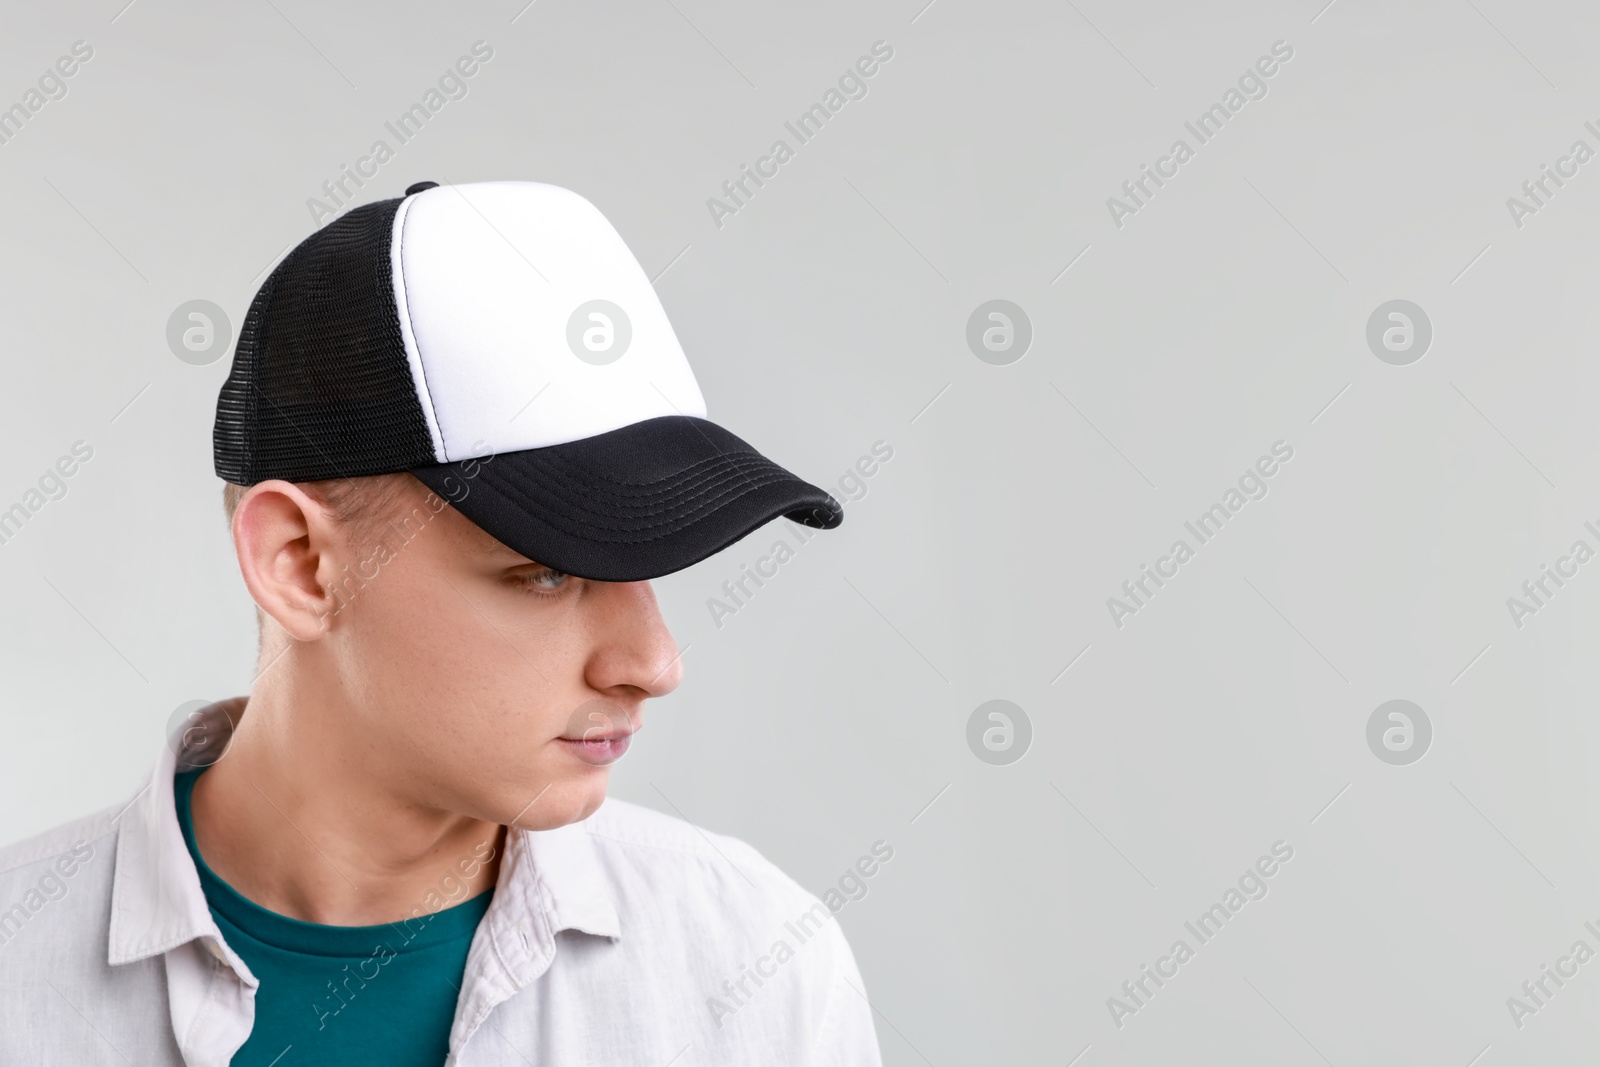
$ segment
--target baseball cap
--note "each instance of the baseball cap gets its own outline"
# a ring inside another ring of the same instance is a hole
[[[839,526],[843,508],[830,494],[787,471],[708,418],[701,391],[650,281],[615,229],[592,203],[568,189],[536,182],[498,181],[446,186],[422,181],[397,198],[355,207],[302,241],[269,273],[244,317],[214,423],[214,469],[225,481],[246,486],[270,479],[309,481],[409,472],[491,535],[528,558],[575,576],[607,581],[645,581],[697,563],[780,515],[819,530]]]

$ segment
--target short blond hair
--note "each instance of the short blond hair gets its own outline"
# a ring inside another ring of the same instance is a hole
[[[347,528],[352,537],[367,532],[414,479],[407,473],[292,483],[329,510],[339,524]],[[225,482],[223,486],[223,507],[230,526],[243,498],[251,487]]]

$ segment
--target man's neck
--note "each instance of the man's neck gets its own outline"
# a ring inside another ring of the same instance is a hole
[[[384,760],[385,746],[361,735],[361,717],[351,714],[340,693],[307,682],[305,664],[282,662],[257,683],[224,757],[202,774],[193,788],[192,815],[196,841],[207,866],[246,898],[278,914],[313,923],[347,926],[374,925],[430,913],[480,894],[495,885],[506,832],[503,826],[432,807],[402,793],[409,776]]]

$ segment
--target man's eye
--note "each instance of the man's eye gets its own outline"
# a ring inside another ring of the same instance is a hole
[[[565,584],[569,576],[565,573],[548,568],[544,568],[525,577],[525,583],[532,588],[542,591],[555,591]]]

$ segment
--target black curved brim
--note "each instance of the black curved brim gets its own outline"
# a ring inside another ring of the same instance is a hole
[[[800,479],[758,453],[739,437],[709,421],[687,416],[665,416],[565,444],[416,469],[410,472],[482,529],[527,558],[574,576],[603,581],[640,581],[666,575],[705,559],[779,516],[822,530],[841,524],[843,508],[829,493]]]

